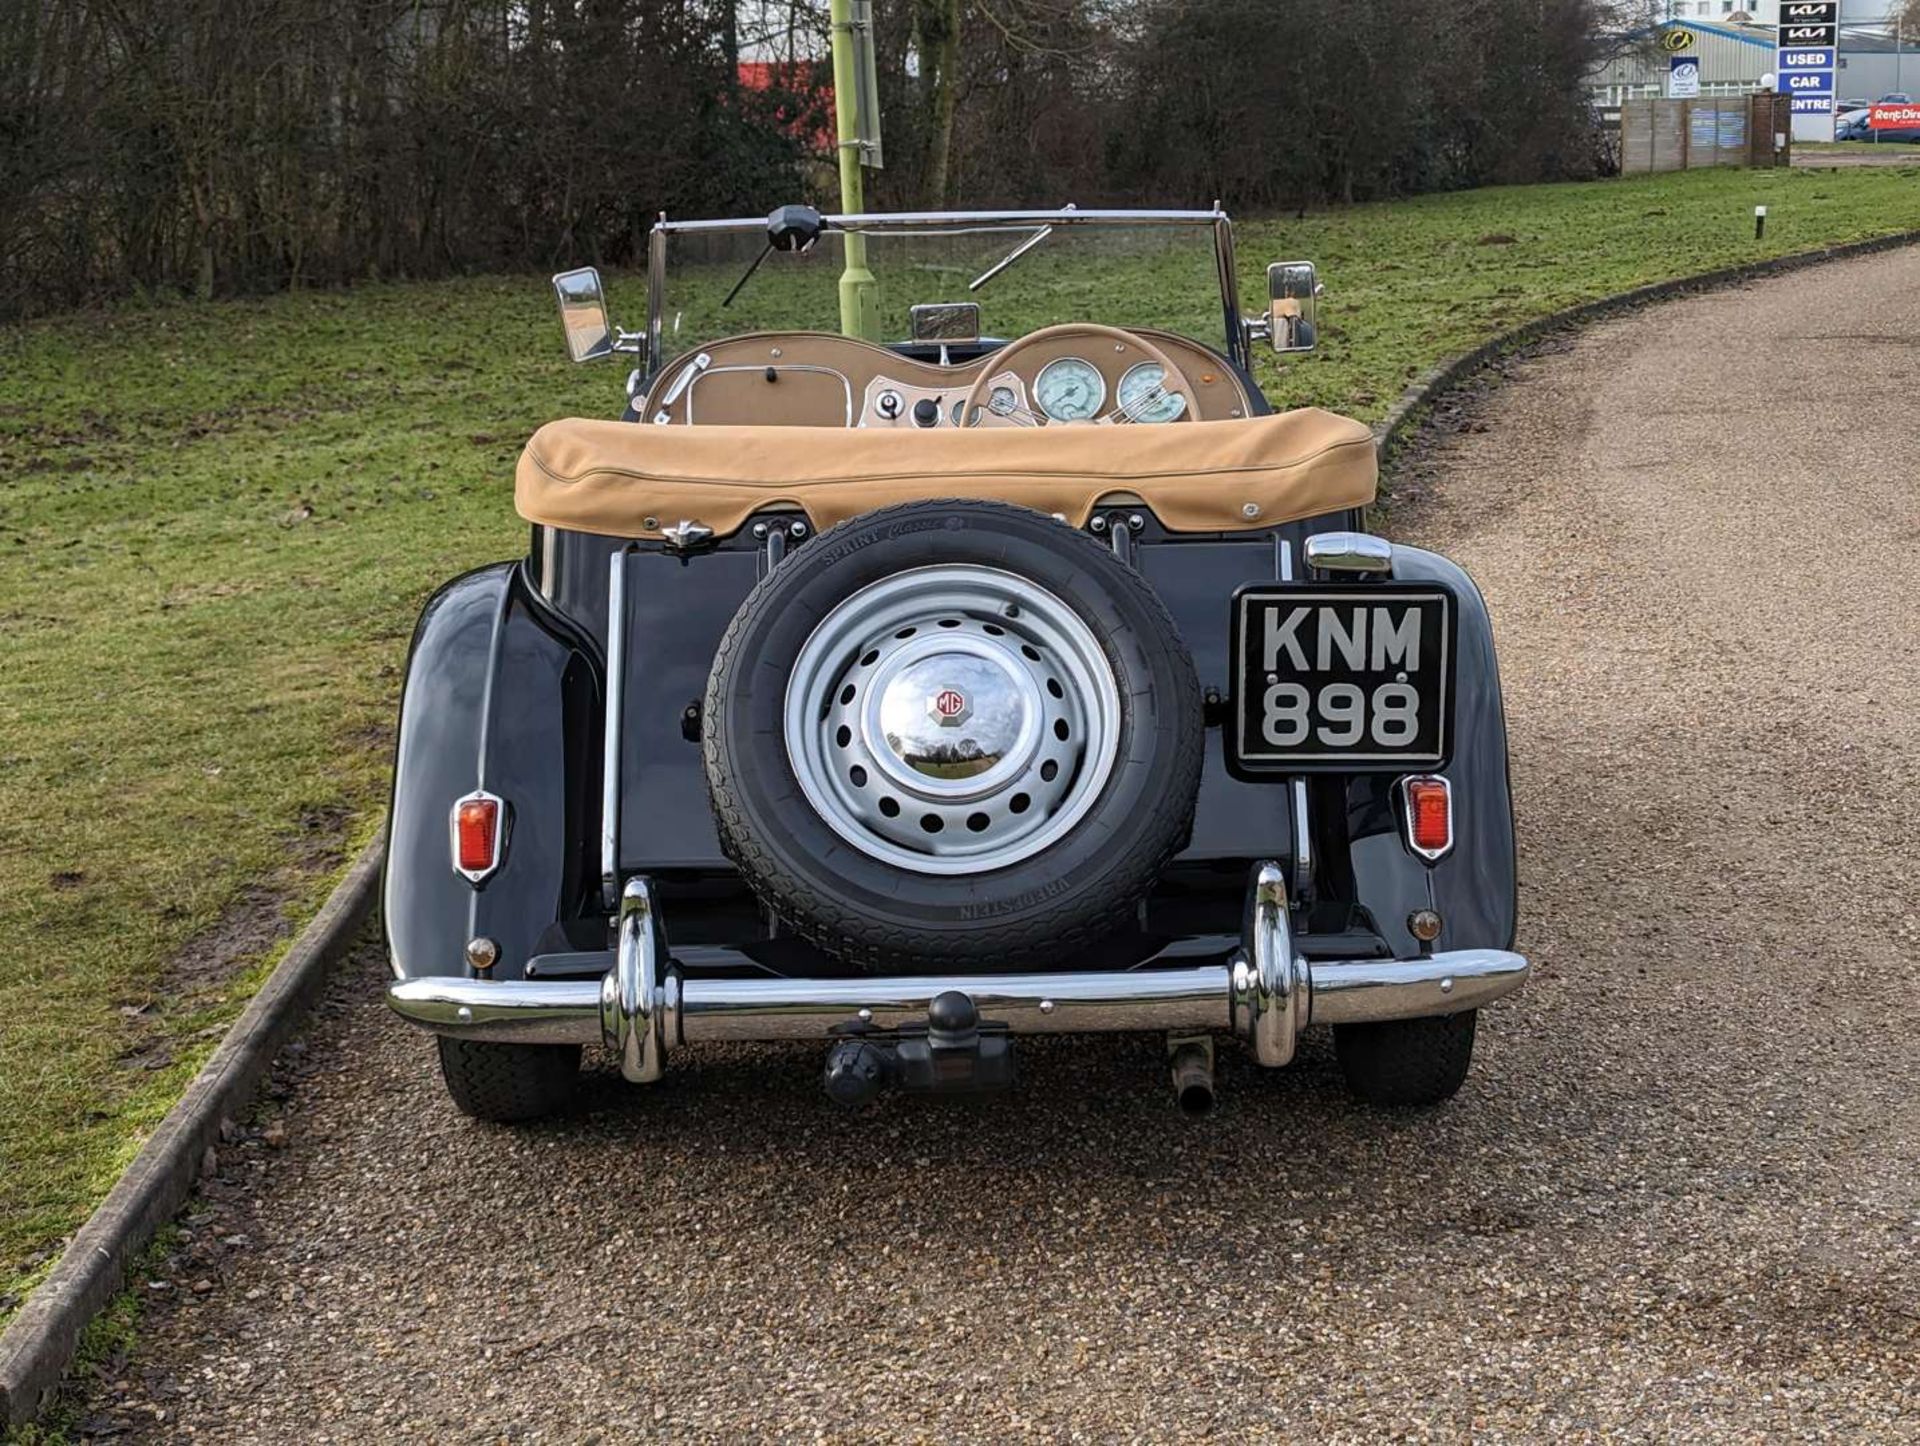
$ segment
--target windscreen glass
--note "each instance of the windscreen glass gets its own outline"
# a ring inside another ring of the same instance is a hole
[[[982,336],[1010,339],[1049,325],[1072,321],[1169,330],[1218,347],[1224,323],[1210,226],[1073,226],[1056,228],[975,290],[968,286],[1037,235],[1039,227],[983,227],[962,232],[874,232],[864,236],[867,266],[877,284],[881,340],[891,342],[910,338],[910,309],[917,304],[977,302]],[[661,342],[663,358],[727,335],[776,330],[840,331],[839,290],[847,258],[846,237],[830,231],[805,253],[771,252],[742,286],[740,280],[764,246],[763,231],[674,233],[668,237]]]

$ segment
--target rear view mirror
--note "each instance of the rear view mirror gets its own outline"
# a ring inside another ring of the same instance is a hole
[[[1317,302],[1321,289],[1314,264],[1310,262],[1275,262],[1267,270],[1269,298],[1269,337],[1274,350],[1283,353],[1310,351],[1317,345]]]
[[[614,349],[614,339],[605,304],[601,280],[597,269],[589,267],[557,274],[552,279],[558,302],[569,354],[573,361],[582,362],[610,355]]]
[[[981,338],[981,311],[978,303],[926,303],[913,305],[910,309],[910,332],[913,340],[921,341],[973,343]]]

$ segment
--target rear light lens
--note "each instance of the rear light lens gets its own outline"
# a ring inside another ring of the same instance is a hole
[[[479,882],[498,867],[502,834],[503,804],[496,796],[480,791],[458,800],[454,806],[451,823],[453,859],[455,870],[473,882]]]
[[[1436,861],[1449,852],[1453,844],[1451,795],[1448,780],[1435,776],[1403,778],[1401,785],[1404,807],[1404,823],[1408,848],[1427,861]]]

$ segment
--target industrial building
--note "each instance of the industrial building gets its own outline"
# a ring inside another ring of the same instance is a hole
[[[1591,77],[1592,99],[1602,115],[1614,116],[1623,100],[1665,95],[1671,59],[1678,52],[1699,58],[1701,97],[1734,96],[1755,92],[1775,80],[1777,0],[1767,0],[1765,22],[1758,18],[1761,7],[1735,12],[1726,20],[1679,16],[1614,37],[1609,58]],[[1886,0],[1872,0],[1856,22],[1854,6],[1843,4],[1837,58],[1836,101],[1875,100],[1890,92],[1920,92],[1920,37],[1899,35],[1892,20],[1864,19]],[[1670,0],[1675,11],[1722,4],[1724,0]]]
[[[1687,19],[1665,21],[1616,38],[1611,59],[1592,75],[1593,101],[1602,112],[1615,113],[1623,100],[1657,97],[1665,94],[1671,55],[1682,52],[1699,58],[1701,96],[1736,96],[1758,91],[1775,70],[1776,32],[1772,25]]]

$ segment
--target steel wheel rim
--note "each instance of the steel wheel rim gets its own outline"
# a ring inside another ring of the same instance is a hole
[[[838,604],[803,642],[788,681],[782,720],[788,759],[803,795],[837,836],[869,856],[912,872],[941,875],[976,875],[1022,863],[1059,841],[1086,815],[1112,775],[1119,744],[1120,700],[1114,672],[1092,630],[1062,598],[1026,578],[979,564],[945,564],[913,569],[867,586]]]

